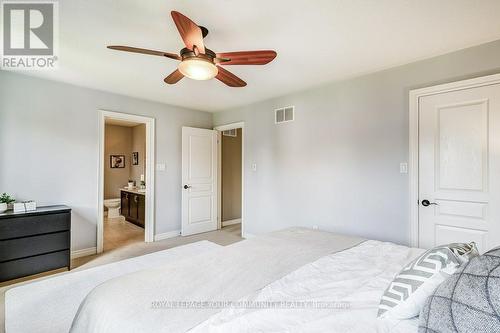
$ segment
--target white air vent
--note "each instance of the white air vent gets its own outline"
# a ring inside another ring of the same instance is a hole
[[[237,129],[229,129],[231,130],[227,130],[223,131],[223,134],[224,136],[237,137]]]
[[[294,120],[294,106],[290,106],[288,107],[281,108],[275,110],[275,122],[276,124],[280,123],[289,122]]]

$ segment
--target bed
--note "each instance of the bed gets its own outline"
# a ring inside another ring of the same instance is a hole
[[[417,320],[376,320],[377,308],[381,296],[393,277],[407,263],[420,254],[422,250],[381,242],[301,228],[292,228],[258,237],[158,266],[108,280],[91,291],[79,307],[71,328],[72,333],[103,332],[334,332],[417,332]]]
[[[376,241],[366,241],[352,248],[325,256],[304,266],[235,303],[235,307],[225,309],[211,317],[190,331],[194,333],[209,332],[357,332],[361,333],[376,332],[417,332],[418,320],[377,320],[376,315],[381,295],[394,275],[401,269],[401,265],[421,252],[419,250]],[[248,305],[254,306],[254,308],[239,308]],[[268,306],[262,309],[261,305]]]
[[[73,319],[81,303],[92,289],[108,280],[137,271],[160,266],[166,262],[174,262],[184,257],[189,257],[202,252],[207,253],[222,246],[208,241],[201,241],[136,257],[83,270],[64,273],[51,278],[47,278],[8,289],[5,295],[5,329],[7,333],[66,333],[70,330]]]

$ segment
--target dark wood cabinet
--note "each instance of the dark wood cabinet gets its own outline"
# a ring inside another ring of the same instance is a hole
[[[129,204],[130,194],[131,193],[122,191],[121,194],[121,215],[123,215],[125,217],[129,216]]]
[[[138,208],[137,206],[138,212],[137,211],[138,220],[142,222],[142,227],[144,227],[145,221],[145,196],[143,195],[139,195],[138,200]]]
[[[71,215],[71,208],[64,206],[49,206],[47,207],[39,207],[36,211],[18,213],[8,212],[0,214],[0,281],[5,281],[65,267],[70,268]]]
[[[129,213],[129,217],[134,220],[134,223],[138,218],[138,196],[139,195],[130,193]]]
[[[121,194],[121,213],[125,218],[126,220],[139,226],[144,228],[145,224],[145,195],[127,191],[122,189]]]

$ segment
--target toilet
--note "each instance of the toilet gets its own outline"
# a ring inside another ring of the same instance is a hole
[[[120,216],[120,210],[121,200],[120,198],[116,198],[114,199],[108,199],[104,200],[104,205],[108,210],[108,218],[116,218]]]

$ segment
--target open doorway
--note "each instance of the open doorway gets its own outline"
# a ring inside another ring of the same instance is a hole
[[[100,132],[100,155],[99,192],[97,236],[97,252],[111,251],[124,246],[136,243],[153,241],[153,235],[154,169],[154,119],[150,118],[107,111],[101,111]]]
[[[219,228],[236,235],[241,236],[243,233],[242,229],[243,215],[243,133],[244,129],[242,123],[236,123],[215,128],[219,133],[219,208]]]

